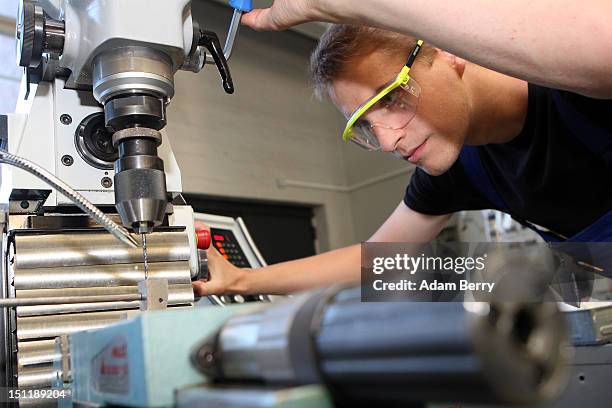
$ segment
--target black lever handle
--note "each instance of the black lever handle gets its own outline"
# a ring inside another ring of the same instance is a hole
[[[210,53],[218,69],[222,79],[223,87],[226,93],[230,94],[234,94],[234,86],[229,67],[218,38],[217,34],[211,31],[200,30],[200,38],[198,44],[205,47]]]

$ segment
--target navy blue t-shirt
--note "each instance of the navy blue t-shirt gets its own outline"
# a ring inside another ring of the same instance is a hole
[[[536,224],[568,237],[580,232],[612,209],[612,100],[599,100],[572,93],[529,84],[528,99],[528,109],[524,127],[520,134],[508,143],[479,147],[481,159],[493,185],[516,219]],[[459,159],[445,174],[434,177],[417,168],[407,189],[404,200],[407,206],[420,213],[438,215],[464,210],[499,209],[473,185]],[[564,100],[565,106],[576,112],[610,137],[603,147],[600,142],[596,149],[585,141],[590,135],[587,126],[578,126],[578,135],[575,126],[562,119],[560,111],[553,98],[554,92]]]

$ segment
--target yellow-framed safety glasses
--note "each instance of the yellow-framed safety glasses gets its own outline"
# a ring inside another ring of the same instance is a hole
[[[420,92],[420,86],[409,74],[412,66],[423,44],[423,40],[418,40],[405,65],[395,79],[386,85],[375,95],[367,100],[350,115],[342,136],[343,141],[349,140],[368,150],[380,150],[380,144],[375,134],[375,128],[397,131],[406,127],[416,114]]]

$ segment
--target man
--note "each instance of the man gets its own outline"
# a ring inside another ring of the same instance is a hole
[[[526,2],[517,0],[491,6],[479,2],[407,1],[276,1],[272,8],[247,14],[243,22],[255,28],[284,28],[292,24],[311,20],[355,22],[387,27],[404,34],[353,25],[333,25],[323,37],[312,59],[312,72],[316,90],[322,95],[327,94],[348,120],[343,137],[371,150],[380,149],[419,166],[400,205],[369,240],[376,242],[427,242],[436,236],[454,211],[490,208],[502,210],[537,231],[548,241],[612,241],[612,75],[612,31],[605,23],[612,15],[610,2],[592,1],[592,7],[563,9],[559,1]],[[359,280],[360,246],[356,245],[308,258],[284,263],[252,271],[236,269],[214,251],[209,252],[212,281],[194,283],[196,293],[287,293],[342,281]],[[424,37],[482,64],[478,65],[416,39],[406,27],[410,27]],[[570,23],[577,32],[597,30],[588,45],[580,43],[574,34],[560,30]],[[556,11],[545,19],[544,2]]]

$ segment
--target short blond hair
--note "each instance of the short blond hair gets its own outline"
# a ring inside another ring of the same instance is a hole
[[[328,95],[331,83],[347,70],[347,66],[359,58],[364,57],[375,51],[383,51],[392,54],[403,53],[407,56],[416,43],[416,38],[409,36],[371,27],[336,24],[332,24],[322,36],[315,50],[311,55],[310,66],[310,73],[316,97],[323,98]],[[418,58],[426,59],[431,63],[436,52],[435,48],[426,43],[420,53]]]

